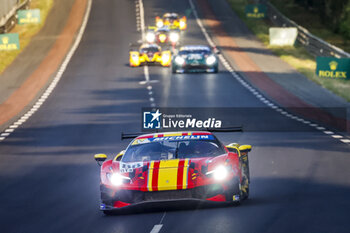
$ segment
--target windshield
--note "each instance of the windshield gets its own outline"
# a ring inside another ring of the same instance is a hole
[[[214,157],[225,153],[223,146],[212,136],[213,140],[180,140],[168,141],[170,140],[163,141],[151,142],[133,145],[133,143],[129,146],[122,159],[123,162],[135,162],[157,160],[162,160],[187,158],[210,157]]]
[[[178,17],[176,16],[168,16],[164,18],[164,20],[169,21],[177,20]]]
[[[152,53],[159,52],[159,49],[156,47],[146,47],[141,49],[141,53],[145,53],[152,52]]]
[[[210,54],[210,51],[208,50],[201,50],[197,49],[199,50],[183,50],[179,52],[179,55],[183,55],[194,54],[200,54],[205,55]]]
[[[161,33],[165,34],[169,32],[169,30],[165,29],[159,29],[157,32],[157,33]]]

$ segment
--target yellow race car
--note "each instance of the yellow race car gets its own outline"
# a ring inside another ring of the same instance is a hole
[[[176,13],[166,13],[161,17],[157,16],[155,19],[156,26],[159,28],[160,28],[164,26],[174,27],[179,29],[181,30],[185,30],[187,27],[187,20],[186,16],[181,17]]]
[[[140,46],[138,50],[131,50],[129,53],[130,57],[129,59],[129,63],[131,67],[137,67],[146,64],[159,64],[162,66],[170,67],[171,63],[171,51],[169,50],[162,51],[161,47],[156,44],[151,43],[145,43]]]

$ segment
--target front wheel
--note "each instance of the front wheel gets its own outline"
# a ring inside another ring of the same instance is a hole
[[[248,199],[249,195],[249,179],[248,181],[247,177],[243,176],[242,179],[241,186],[240,191],[241,189],[241,199],[244,200]]]

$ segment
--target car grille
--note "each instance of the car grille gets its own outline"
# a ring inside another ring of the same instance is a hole
[[[188,198],[192,198],[192,194],[191,190],[176,190],[172,191],[161,191],[149,192],[145,192],[144,197],[144,201],[163,200],[181,199]]]
[[[199,64],[193,65],[189,64],[184,67],[188,70],[205,70],[209,68],[207,65]]]

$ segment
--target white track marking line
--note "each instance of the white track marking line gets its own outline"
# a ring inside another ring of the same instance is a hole
[[[41,106],[52,92],[55,87],[60,80],[68,65],[71,59],[74,54],[80,43],[86,27],[89,17],[91,9],[92,1],[93,0],[88,0],[88,3],[86,11],[83,20],[82,24],[75,39],[73,44],[68,53],[65,57],[54,78],[51,82],[50,84],[44,92],[40,97],[35,103],[30,110],[27,111],[22,117],[7,128],[4,132],[7,132],[1,134],[0,141],[2,141],[13,132],[18,126],[22,124],[32,116],[32,114],[36,112]]]
[[[149,69],[148,66],[144,66],[144,72],[146,84],[147,83],[151,82],[150,81]]]
[[[144,40],[145,36],[145,21],[144,8],[143,1],[141,0],[137,0],[135,1],[136,11],[136,17],[137,27],[140,26],[142,42]],[[148,94],[151,107],[155,107],[156,106],[154,102],[155,102],[155,98],[153,96],[153,92],[151,91],[152,89],[151,83],[157,82],[157,80],[150,80],[149,68],[146,64],[146,66],[144,66],[144,71],[145,81],[142,81],[138,83],[142,85],[148,84],[147,89],[149,90]]]
[[[163,225],[162,223],[166,215],[166,212],[163,213],[165,214],[163,214],[159,224],[154,225],[154,226],[151,231],[150,233],[158,233],[161,229]]]
[[[161,229],[163,225],[164,224],[157,224],[156,226],[155,224],[150,233],[158,233]]]
[[[226,69],[230,72],[232,76],[261,101],[271,108],[285,116],[289,118],[300,122],[306,125],[316,128],[317,130],[324,131],[326,132],[324,127],[318,126],[318,125],[294,115],[287,112],[281,109],[275,105],[273,104],[263,96],[256,89],[251,86],[238,75],[234,70],[229,63],[222,54],[218,54],[219,59]],[[193,5],[193,0],[189,0],[189,3],[191,7],[197,23],[205,37],[207,41],[210,46],[216,48],[215,44],[209,35],[202,22],[198,15],[197,11],[194,4]],[[334,134],[330,135],[334,138],[338,138],[333,136],[339,136],[340,141],[344,142],[345,143],[350,143],[350,139],[340,139],[344,137],[340,135],[333,135]],[[331,131],[326,131],[329,132]]]

